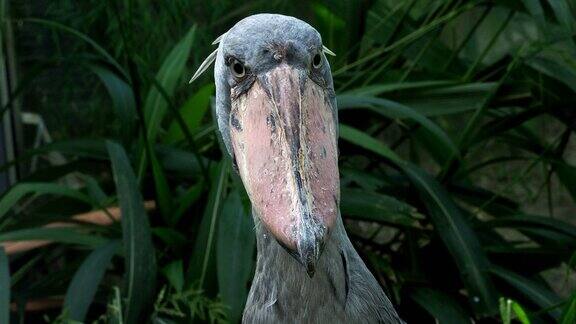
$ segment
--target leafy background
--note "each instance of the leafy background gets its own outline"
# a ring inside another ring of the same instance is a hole
[[[353,242],[404,318],[411,323],[493,323],[519,321],[525,323],[576,322],[576,299],[574,274],[576,238],[576,145],[572,136],[576,129],[576,82],[575,3],[568,0],[440,0],[289,1],[227,1],[201,2],[179,0],[2,1],[3,25],[14,28],[19,80],[3,112],[19,102],[24,110],[41,114],[54,141],[32,149],[29,130],[25,130],[28,149],[1,170],[17,165],[22,179],[0,198],[0,242],[51,240],[53,244],[9,255],[0,249],[0,323],[64,322],[161,323],[239,322],[252,275],[255,255],[253,228],[247,197],[226,156],[222,156],[210,107],[214,89],[211,72],[190,86],[187,81],[201,61],[213,50],[210,43],[242,17],[262,11],[298,16],[317,28],[336,57],[330,58],[340,110],[340,164],[342,191],[341,211]],[[121,207],[121,221],[99,225],[72,218],[93,210],[112,217],[113,206]],[[63,156],[56,165],[48,160],[56,152]]]

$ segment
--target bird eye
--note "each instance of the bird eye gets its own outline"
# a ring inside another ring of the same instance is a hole
[[[245,76],[246,70],[243,64],[241,63],[237,60],[233,60],[231,65],[230,66],[231,71],[235,78],[242,78]]]
[[[314,68],[318,68],[320,67],[322,63],[322,59],[320,54],[318,52],[313,58],[313,59],[312,63]]]

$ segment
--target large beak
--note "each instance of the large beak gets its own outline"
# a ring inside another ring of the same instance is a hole
[[[306,269],[309,275],[313,275],[324,244],[338,214],[339,194],[339,182],[335,117],[326,90],[308,78],[306,72],[283,63],[259,77],[245,94],[233,97],[230,118],[230,133],[236,161],[242,180],[246,188],[256,214],[271,233]]]

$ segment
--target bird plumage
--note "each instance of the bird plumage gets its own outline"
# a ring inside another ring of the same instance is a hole
[[[301,266],[274,238],[259,221],[258,217],[254,217],[256,225],[257,245],[258,252],[256,269],[243,317],[243,323],[384,323],[389,324],[404,323],[397,314],[389,300],[352,245],[346,233],[341,219],[338,220],[334,231],[327,242],[315,274],[311,279]]]
[[[227,151],[236,165],[252,203],[257,239],[257,267],[243,316],[243,323],[402,323],[389,300],[352,245],[346,233],[338,208],[340,196],[337,157],[338,117],[331,73],[325,54],[334,54],[322,44],[320,34],[307,23],[292,17],[270,14],[260,14],[245,18],[215,41],[219,46],[200,67],[193,80],[215,60],[216,112],[218,127]]]

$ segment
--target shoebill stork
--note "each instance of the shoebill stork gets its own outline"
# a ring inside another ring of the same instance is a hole
[[[243,19],[213,43],[219,46],[202,64],[191,80],[195,79],[215,60],[216,112],[218,127],[225,145],[242,180],[251,201],[257,239],[257,266],[243,316],[243,323],[403,323],[380,286],[356,252],[345,231],[339,211],[340,200],[337,144],[338,132],[338,117],[331,73],[325,54],[333,54],[323,44],[319,33],[308,24],[296,18],[273,14],[258,14]]]

